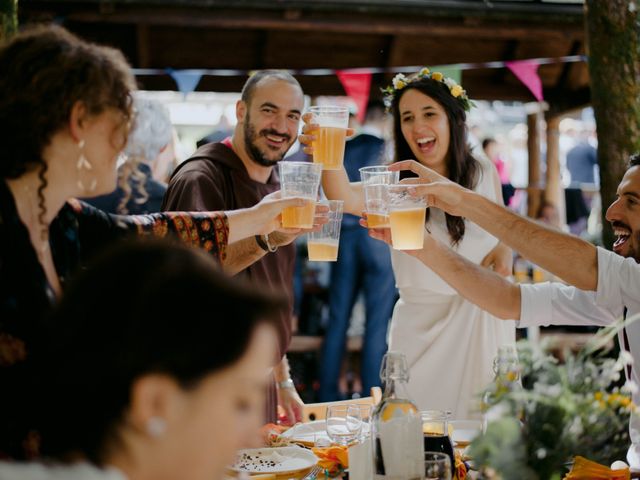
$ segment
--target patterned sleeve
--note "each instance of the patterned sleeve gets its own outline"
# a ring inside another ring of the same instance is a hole
[[[148,236],[163,238],[169,235],[175,235],[183,242],[202,248],[211,254],[216,256],[221,263],[225,261],[229,232],[228,220],[224,212],[166,212],[144,215],[115,215],[106,213],[78,200],[70,200],[69,204],[73,210],[78,222],[79,238],[81,247],[84,252],[89,254],[107,245],[112,241],[131,235]]]

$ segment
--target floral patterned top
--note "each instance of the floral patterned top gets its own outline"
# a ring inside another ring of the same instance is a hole
[[[27,391],[29,347],[37,338],[41,319],[50,311],[56,299],[30,240],[28,230],[19,218],[12,194],[5,182],[0,181],[0,458],[27,459],[37,455],[38,435],[28,434],[32,429],[28,423],[30,407],[28,396],[18,394]],[[225,258],[229,232],[227,218],[222,212],[168,213],[133,216],[120,216],[107,214],[77,200],[71,200],[63,207],[50,226],[50,246],[54,263],[63,289],[68,278],[89,259],[103,248],[124,237],[138,235],[161,237],[175,235],[183,242],[204,248],[222,262]]]

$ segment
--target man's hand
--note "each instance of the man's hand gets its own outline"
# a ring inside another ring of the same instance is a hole
[[[304,123],[302,133],[298,138],[299,142],[304,146],[303,152],[308,155],[313,155],[313,147],[312,143],[317,139],[313,133],[321,127],[317,124],[313,123],[313,115],[310,111],[301,116]],[[347,139],[354,135],[355,130],[351,128],[346,128],[346,137]]]
[[[454,182],[453,182],[430,169],[413,160],[406,160],[389,165],[389,169],[395,171],[410,171],[418,175],[418,178],[403,179],[402,183],[416,184],[410,191],[412,195],[425,198],[427,205],[435,207],[455,216],[464,216],[463,211],[464,207],[463,196],[470,191]]]
[[[286,419],[286,424],[293,425],[302,421],[304,403],[297,392],[294,386],[282,388],[278,387],[277,391],[278,397],[278,404],[285,413]]]

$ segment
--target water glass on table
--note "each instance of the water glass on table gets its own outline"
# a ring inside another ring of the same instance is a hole
[[[313,134],[316,138],[312,144],[313,148],[313,159],[314,163],[321,164],[325,170],[338,170],[342,168],[343,163],[346,138],[346,130],[348,126],[349,112],[347,107],[335,106],[311,106],[309,110],[313,115],[313,122],[319,125],[319,129],[314,131]]]
[[[326,424],[327,433],[330,439],[334,442],[341,445],[347,445],[359,438],[362,428],[362,421],[361,412],[359,406],[350,404],[338,404],[336,405],[331,405],[327,407]]]
[[[282,220],[282,226],[286,228],[299,228],[308,229],[313,227],[314,221],[315,209],[322,169],[321,165],[307,162],[297,162],[283,161],[279,162],[279,168],[282,198],[299,197],[309,200],[303,207],[289,207],[284,209],[281,216]]]
[[[424,480],[452,480],[451,468],[451,462],[448,456],[445,454],[437,452],[431,452],[427,451],[425,454],[425,460],[424,464],[425,468],[425,473]]]
[[[423,248],[426,216],[426,201],[421,197],[415,197],[410,194],[410,189],[413,185],[400,184],[387,186],[389,202],[388,206],[392,243],[393,248],[397,250],[418,250]]]
[[[309,232],[307,236],[307,244],[309,261],[337,261],[339,246],[339,241],[343,211],[344,202],[341,200],[326,201],[318,202],[318,205],[323,205],[329,208],[325,215],[328,217],[327,223],[323,224],[320,230],[316,232]]]
[[[365,201],[365,211],[367,215],[368,228],[389,228],[388,205],[389,201],[388,196],[387,185],[396,184],[399,179],[399,171],[390,171],[387,166],[370,166],[359,169],[364,191]]]

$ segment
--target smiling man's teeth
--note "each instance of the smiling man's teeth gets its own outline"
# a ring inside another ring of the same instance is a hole
[[[284,138],[280,137],[276,137],[268,135],[267,134],[267,139],[271,140],[269,141],[277,142],[279,143],[284,142]]]

